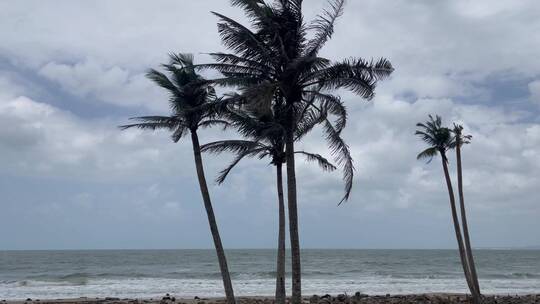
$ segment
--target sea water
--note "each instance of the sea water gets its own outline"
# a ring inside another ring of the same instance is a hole
[[[223,287],[214,250],[89,250],[85,251],[0,251],[0,299],[16,299],[37,298],[41,299],[87,297],[105,297],[156,298],[168,293],[180,297],[204,296],[208,297],[223,296]],[[311,250],[302,250],[302,286],[304,295],[321,294],[353,293],[357,291],[369,294],[398,294],[436,292],[466,292],[467,288],[457,250]],[[475,250],[476,262],[483,293],[498,294],[540,293],[540,250]],[[276,254],[275,250],[228,250],[227,257],[236,295],[270,295],[274,294]]]

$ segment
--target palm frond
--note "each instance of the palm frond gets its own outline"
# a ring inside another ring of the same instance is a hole
[[[176,129],[171,136],[173,142],[177,143],[187,132],[187,127],[183,125],[178,125],[176,128]]]
[[[254,141],[240,140],[221,140],[223,141],[218,141],[205,144],[201,146],[201,152],[207,152],[217,154],[225,152],[229,152],[237,154],[241,154],[255,149],[265,149],[268,148],[258,142]]]
[[[229,74],[227,77],[212,79],[212,83],[213,83],[220,86],[227,87],[234,87],[239,88],[248,87],[260,83],[260,79],[257,77],[241,75],[233,76]]]
[[[319,102],[320,106],[319,107],[324,111],[336,116],[335,125],[336,130],[340,133],[345,127],[347,120],[347,112],[346,108],[344,104],[341,100],[339,96],[337,96],[325,93],[321,93],[318,91],[306,91],[308,99],[310,97]]]
[[[377,62],[369,62],[362,59],[352,58],[334,64],[324,69],[316,71],[306,78],[304,86],[311,86],[318,84],[322,89],[335,90],[333,89],[345,88],[362,97],[369,100],[373,98],[374,94],[374,90],[378,81],[390,75],[393,70],[389,61],[385,59],[381,59]]]
[[[150,69],[146,74],[147,77],[159,86],[166,89],[167,90],[172,94],[176,94],[178,91],[178,89],[166,75],[154,69]]]
[[[201,70],[212,69],[217,71],[225,75],[232,75],[237,74],[249,76],[254,77],[266,77],[267,70],[261,68],[242,65],[239,64],[215,63],[208,64],[200,64],[194,65],[195,68]]]
[[[170,65],[177,65],[183,68],[189,68],[193,66],[194,62],[194,58],[193,54],[185,53],[170,53],[169,55],[170,61]]]
[[[389,60],[384,58],[380,58],[378,61],[371,65],[371,70],[373,74],[377,79],[378,80],[382,80],[390,76],[394,70],[394,68]]]
[[[208,53],[208,55],[212,56],[217,62],[227,64],[231,64],[235,65],[240,64],[247,67],[256,68],[270,72],[273,67],[266,62],[260,62],[253,60],[247,59],[234,54],[215,52],[217,53]]]
[[[296,151],[295,154],[300,154],[304,156],[305,156],[306,160],[310,162],[317,162],[318,165],[325,171],[332,171],[336,170],[336,167],[325,158],[319,154],[316,154],[303,151]]]
[[[314,38],[310,40],[307,44],[307,55],[313,55],[317,53],[322,47],[326,41],[330,39],[334,32],[334,24],[338,17],[342,15],[344,8],[345,4],[345,0],[328,0],[329,7],[328,9],[324,9],[322,14],[317,15],[314,21],[309,25],[308,30],[314,30],[315,34]]]
[[[435,147],[429,147],[417,155],[417,159],[419,160],[423,159],[427,159],[427,163],[430,163],[432,160],[438,153],[439,152],[437,148]]]
[[[261,153],[265,151],[265,150],[260,148],[258,149],[254,149],[248,150],[242,153],[238,154],[228,166],[220,172],[216,179],[217,184],[222,184],[225,180],[232,169],[244,158],[250,156],[248,157],[254,156]]]
[[[323,129],[325,133],[327,142],[332,155],[333,155],[337,165],[341,167],[343,172],[343,178],[345,185],[345,193],[342,199],[338,204],[339,205],[348,199],[350,195],[352,189],[354,173],[354,169],[353,160],[348,146],[341,137],[337,131],[328,120],[325,120],[323,124]]]
[[[304,110],[300,119],[296,125],[295,132],[295,136],[294,140],[297,141],[301,139],[309,133],[315,126],[320,124],[325,121],[327,117],[326,112],[321,111],[317,109],[309,108],[305,112]]]
[[[215,15],[221,20],[218,24],[218,31],[225,46],[237,54],[242,54],[242,57],[252,60],[271,60],[272,58],[269,52],[269,48],[257,36],[257,35],[243,25],[228,17],[218,13],[212,12]]]
[[[152,130],[161,129],[168,129],[172,130],[184,123],[176,117],[162,116],[144,116],[142,117],[134,117],[129,119],[132,120],[139,121],[138,123],[128,124],[119,126],[120,130],[125,130],[131,128],[148,129]]]
[[[263,17],[264,13],[264,8],[267,8],[267,4],[262,0],[231,0],[231,4],[234,6],[241,7],[244,11],[247,16],[251,19],[255,19]]]
[[[207,128],[217,126],[219,126],[223,129],[221,130],[226,130],[227,128],[231,126],[231,124],[227,121],[219,119],[211,119],[202,121],[197,125],[201,128]]]
[[[166,123],[151,122],[147,122],[145,123],[139,123],[129,124],[118,126],[122,130],[126,130],[132,128],[136,128],[146,130],[167,129],[171,130],[175,127],[171,125]]]

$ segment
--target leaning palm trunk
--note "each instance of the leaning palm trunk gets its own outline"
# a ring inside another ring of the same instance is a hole
[[[286,140],[286,159],[288,200],[289,222],[289,227],[291,247],[291,257],[292,279],[292,289],[291,304],[301,304],[301,271],[300,250],[298,224],[297,202],[295,167],[294,147],[293,134],[288,132]]]
[[[235,299],[232,285],[225,254],[222,244],[217,225],[205,177],[199,141],[196,131],[192,130],[191,135],[194,155],[198,179],[202,196],[208,219],[214,243],[219,264],[224,286],[226,296],[227,304],[235,304]]]
[[[278,304],[285,304],[286,299],[285,280],[285,211],[284,198],[283,191],[282,164],[276,164],[276,170],[277,190],[278,194],[279,216],[278,248],[277,257],[276,282],[275,302]]]
[[[467,284],[472,295],[474,296],[477,293],[471,280],[470,271],[467,258],[465,253],[461,231],[456,209],[455,199],[452,184],[449,173],[447,163],[447,159],[444,152],[441,152],[441,156],[444,173],[449,195],[450,202],[453,222],[459,251],[460,258]]]
[[[463,231],[467,257],[469,264],[471,279],[473,285],[475,289],[475,293],[473,293],[473,299],[476,304],[480,303],[480,297],[481,293],[478,280],[474,259],[470,242],[466,213],[464,200],[463,187],[462,173],[461,150],[461,145],[458,143],[456,146],[457,170],[458,176],[458,190],[460,203],[461,219],[463,227]]]

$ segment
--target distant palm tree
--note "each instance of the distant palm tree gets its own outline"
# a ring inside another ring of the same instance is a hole
[[[170,63],[161,65],[170,75],[151,69],[146,76],[161,87],[167,90],[170,96],[169,101],[172,112],[170,116],[147,116],[131,118],[139,122],[120,126],[121,129],[135,128],[152,130],[165,129],[172,131],[172,141],[177,142],[190,132],[196,168],[200,189],[207,215],[216,251],[228,304],[235,304],[235,298],[225,255],[218,229],[205,177],[197,129],[214,126],[226,126],[227,122],[217,118],[218,100],[214,89],[209,81],[198,75],[193,67],[193,56],[189,54],[170,54]]]
[[[454,146],[456,151],[457,168],[458,188],[460,203],[461,219],[465,244],[466,255],[469,263],[471,279],[472,283],[476,289],[477,297],[481,295],[476,268],[471,246],[465,207],[463,189],[461,147],[465,144],[469,144],[472,138],[472,135],[463,135],[463,127],[458,124],[454,124],[454,128],[452,130],[455,140]],[[479,299],[475,300],[479,302]]]
[[[417,155],[417,159],[427,159],[429,163],[435,156],[440,155],[449,196],[452,216],[456,238],[458,245],[461,262],[466,280],[470,291],[473,296],[473,299],[477,299],[478,294],[471,278],[471,272],[468,260],[464,246],[463,239],[456,209],[455,197],[453,191],[452,182],[449,173],[446,152],[456,146],[456,141],[452,131],[448,128],[442,126],[442,121],[441,117],[437,115],[434,119],[432,115],[429,115],[429,120],[425,123],[419,123],[416,125],[419,129],[414,134],[420,136],[423,141],[428,144],[427,148]]]
[[[276,180],[278,199],[278,220],[279,224],[278,235],[278,242],[276,276],[276,283],[275,300],[277,304],[286,304],[285,277],[285,207],[283,193],[282,166],[285,162],[284,131],[283,127],[270,115],[259,116],[255,111],[244,111],[237,111],[231,110],[225,115],[230,122],[240,130],[240,133],[251,140],[222,140],[206,144],[201,147],[202,152],[221,153],[226,151],[235,153],[237,155],[230,165],[220,172],[217,181],[220,184],[224,181],[232,169],[245,157],[255,157],[262,159],[267,157],[271,159],[270,163],[276,168]],[[305,156],[307,161],[315,161],[324,171],[332,171],[336,169],[327,159],[318,154],[301,151],[295,151],[295,154],[299,154]],[[298,139],[303,134],[297,134]]]
[[[202,65],[198,68],[212,68],[221,72],[225,77],[215,80],[217,84],[236,87],[249,88],[253,91],[260,91],[260,96],[273,96],[272,101],[279,110],[278,114],[285,129],[285,152],[287,175],[287,187],[292,266],[292,303],[297,304],[301,303],[301,270],[298,225],[294,144],[296,129],[304,118],[325,107],[330,114],[337,116],[334,126],[328,118],[320,121],[332,154],[344,173],[345,193],[342,202],[348,199],[352,188],[354,169],[352,158],[348,146],[339,135],[346,125],[346,109],[339,97],[328,92],[342,88],[347,89],[366,99],[372,98],[377,81],[390,75],[393,69],[389,61],[383,58],[375,62],[354,58],[333,63],[328,59],[319,56],[319,52],[323,46],[331,37],[334,31],[334,23],[344,10],[344,0],[329,0],[330,6],[312,22],[306,24],[303,19],[302,8],[302,0],[277,0],[270,4],[263,0],[232,0],[233,5],[243,8],[250,21],[251,29],[230,18],[218,13],[213,13],[219,17],[218,30],[224,44],[233,53],[211,53],[217,63]]]

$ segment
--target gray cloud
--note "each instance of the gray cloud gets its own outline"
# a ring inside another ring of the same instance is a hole
[[[143,77],[146,70],[166,60],[166,52],[179,51],[196,53],[222,50],[211,9],[244,20],[240,11],[214,1],[162,1],[151,2],[127,1],[55,1],[55,9],[39,1],[19,3],[0,2],[0,27],[13,30],[0,32],[0,62],[9,62],[10,70],[0,71],[0,190],[4,196],[0,204],[0,231],[11,231],[2,237],[0,248],[118,248],[211,247],[196,183],[189,142],[173,144],[166,133],[122,132],[115,127],[133,115],[167,112],[166,95]],[[540,109],[534,104],[539,102],[540,42],[529,35],[540,24],[533,12],[539,8],[535,1],[456,1],[450,2],[350,1],[324,54],[336,60],[350,56],[388,57],[397,68],[391,80],[382,83],[373,102],[364,102],[348,93],[342,94],[350,112],[348,129],[344,133],[353,153],[357,170],[353,196],[343,207],[335,207],[343,192],[339,172],[324,173],[312,165],[298,161],[298,173],[302,242],[309,247],[454,247],[448,205],[438,159],[427,165],[414,159],[423,144],[414,136],[414,125],[432,113],[442,114],[447,123],[460,121],[473,136],[473,143],[464,149],[465,184],[474,241],[477,246],[523,246],[540,244],[539,236],[529,232],[539,230],[540,207],[535,199],[540,180],[537,173],[540,165]],[[250,160],[238,166],[223,186],[211,185],[217,213],[227,247],[274,247],[277,210],[272,167],[265,162]],[[299,147],[329,156],[318,129]],[[205,156],[209,178],[215,175],[231,156]],[[202,133],[203,141],[236,136],[211,129]],[[312,16],[322,8],[323,0],[306,2],[306,16]],[[101,115],[90,118],[83,113],[89,106],[99,107]],[[210,60],[206,55],[198,54],[198,61]]]

